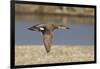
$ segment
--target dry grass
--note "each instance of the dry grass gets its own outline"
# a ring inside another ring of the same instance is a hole
[[[71,45],[63,46],[65,45],[60,46],[56,45],[52,46],[51,52],[47,54],[45,50],[44,46],[33,45],[29,46],[31,45],[27,46],[29,45],[25,46],[27,45],[20,46],[19,44],[19,46],[15,46],[15,64],[17,65],[21,65],[36,64],[42,64],[53,63],[57,63],[72,62],[87,61],[94,61],[94,46],[78,46],[80,45],[74,46],[69,46]]]

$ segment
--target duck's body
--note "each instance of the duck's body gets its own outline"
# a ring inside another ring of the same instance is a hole
[[[46,49],[47,54],[49,52],[50,52],[52,41],[53,36],[52,33],[55,29],[70,29],[68,27],[66,28],[65,26],[61,25],[57,25],[49,23],[41,23],[43,24],[38,24],[34,26],[33,26],[30,28],[27,29],[34,31],[38,31],[42,32],[44,45]]]

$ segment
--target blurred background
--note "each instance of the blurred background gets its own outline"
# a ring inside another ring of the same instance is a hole
[[[68,30],[55,30],[53,34],[54,35],[53,44],[58,45],[94,45],[94,16],[95,16],[94,12],[94,8],[78,7],[59,6],[42,5],[38,5],[32,4],[34,5],[30,4],[32,5],[26,4],[16,4],[15,7],[15,44],[18,45],[39,45],[43,44],[41,34],[40,32],[33,32],[27,29],[28,28],[36,24],[39,24],[43,22],[49,23],[60,24],[70,27],[70,29]]]

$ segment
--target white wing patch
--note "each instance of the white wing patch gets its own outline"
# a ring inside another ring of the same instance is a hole
[[[40,27],[40,30],[44,30],[44,28]]]

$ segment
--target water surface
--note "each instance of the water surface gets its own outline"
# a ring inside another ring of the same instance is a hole
[[[67,26],[71,28],[67,30],[55,30],[53,34],[54,35],[53,38],[54,36],[53,40],[53,44],[57,44],[62,45],[60,44],[67,45],[93,45],[94,43],[94,24],[93,19],[87,17],[81,18],[83,17],[79,18],[81,17],[67,17],[63,16],[65,17],[59,16],[60,17],[56,16],[39,16],[33,15],[35,16],[31,15],[33,16],[25,15],[27,16],[23,15],[22,17],[20,16],[21,17],[16,17],[15,22],[15,44],[18,45],[24,45],[28,44],[26,45],[37,44],[43,44],[41,34],[40,32],[34,32],[27,29],[28,28],[34,25],[42,22],[46,22],[51,23],[51,22],[57,24],[65,24],[63,25]]]

